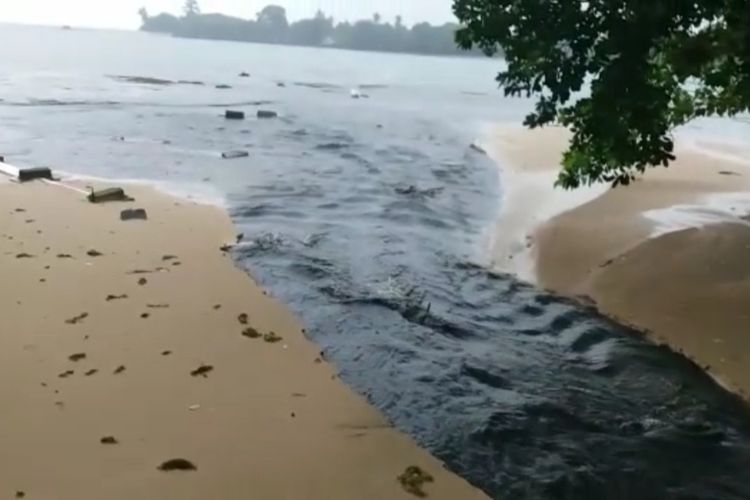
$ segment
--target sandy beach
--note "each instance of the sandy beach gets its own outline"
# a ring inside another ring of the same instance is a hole
[[[4,403],[0,412],[0,497],[39,499],[322,499],[415,499],[396,478],[414,465],[434,479],[423,486],[430,499],[485,499],[484,495],[450,472],[337,379],[335,370],[304,335],[301,324],[280,303],[265,294],[219,247],[236,239],[229,217],[219,209],[169,197],[145,187],[127,187],[135,203],[89,204],[78,192],[39,182],[0,185],[0,304],[0,390]],[[121,209],[146,208],[148,221],[120,221]],[[168,471],[171,466],[196,470]]]
[[[747,399],[750,395],[750,222],[750,168],[746,159],[750,151],[741,145],[704,141],[677,141],[678,160],[669,168],[653,169],[631,187],[611,189],[605,186],[584,189],[581,193],[556,190],[552,186],[569,134],[558,127],[535,131],[505,128],[494,131],[486,149],[502,166],[504,179],[511,184],[506,197],[523,201],[523,206],[513,205],[501,215],[496,232],[505,236],[497,239],[492,250],[496,268],[513,273],[563,295],[594,301],[603,313],[647,333],[656,342],[666,344],[695,361],[723,385]]]

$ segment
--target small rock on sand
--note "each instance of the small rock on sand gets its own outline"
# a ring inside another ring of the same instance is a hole
[[[147,280],[146,278],[141,278],[138,280],[138,284],[142,286],[146,285],[148,281]]]
[[[264,341],[268,343],[277,343],[284,339],[281,338],[283,337],[278,336],[275,332],[269,332],[263,336]]]
[[[239,323],[243,325],[247,325],[249,320],[249,318],[248,314],[244,313],[243,313],[239,315],[238,318]]]

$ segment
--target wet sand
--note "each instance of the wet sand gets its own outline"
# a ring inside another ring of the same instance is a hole
[[[302,332],[302,325],[277,301],[269,297],[219,249],[236,238],[231,222],[221,210],[166,196],[143,187],[128,187],[136,202],[89,205],[78,192],[38,182],[20,185],[0,181],[0,349],[0,393],[4,402],[0,411],[0,497],[75,499],[302,499],[413,499],[396,478],[411,466],[418,466],[435,479],[423,486],[430,499],[486,498],[389,424],[380,414],[338,380],[335,371]],[[123,208],[146,208],[148,221],[121,221],[119,216]],[[172,466],[198,470],[170,471],[158,469]]]
[[[580,198],[559,202],[567,194],[533,181],[534,190],[514,194],[525,205],[515,211],[534,214],[539,203],[556,204],[557,212],[551,217],[527,218],[517,225],[517,218],[501,216],[497,231],[518,235],[512,248],[505,242],[496,243],[493,252],[496,268],[516,273],[560,294],[594,301],[603,313],[645,332],[656,342],[664,343],[692,359],[726,387],[748,398],[750,391],[750,225],[745,218],[750,210],[750,168],[746,160],[750,151],[739,145],[703,142],[691,144],[678,143],[678,160],[669,169],[655,168],[632,186],[580,194]],[[511,174],[527,180],[540,171],[554,174],[567,141],[567,132],[552,128],[536,132],[507,129],[496,130],[488,150]],[[519,247],[518,238],[523,237],[526,244]]]

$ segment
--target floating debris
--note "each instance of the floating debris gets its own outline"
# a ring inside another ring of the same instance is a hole
[[[158,470],[165,472],[176,471],[196,471],[197,467],[193,463],[188,460],[180,458],[175,459],[171,459],[164,462],[159,466],[158,465]]]
[[[201,365],[196,369],[190,372],[190,374],[194,377],[201,376],[205,378],[207,378],[207,374],[213,371],[214,370],[213,366],[209,365]]]
[[[421,498],[427,497],[427,493],[423,490],[425,484],[434,482],[434,477],[417,466],[408,466],[403,474],[399,475],[397,479],[405,491],[411,494]]]

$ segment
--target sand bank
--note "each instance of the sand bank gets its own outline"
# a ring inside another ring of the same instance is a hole
[[[218,247],[236,237],[228,217],[221,210],[171,198],[142,187],[129,187],[136,203],[90,205],[76,192],[37,182],[23,185],[4,183],[0,188],[0,390],[0,497],[13,497],[18,490],[30,499],[326,499],[412,499],[396,478],[414,464],[435,477],[425,488],[431,499],[486,498],[389,425],[383,417],[336,378],[335,371],[305,337],[299,322],[248,278]],[[169,459],[185,459],[198,468],[193,472],[164,472],[157,468]],[[130,207],[146,208],[150,220],[120,222],[120,210]]]
[[[520,224],[502,214],[497,231],[521,236],[525,245],[510,247],[504,241],[492,248],[497,268],[518,273],[544,287],[569,296],[586,296],[595,301],[602,312],[645,331],[657,342],[665,343],[694,360],[727,387],[747,397],[750,393],[750,225],[745,218],[750,211],[750,151],[739,144],[678,142],[678,160],[669,168],[651,169],[644,178],[629,187],[580,193],[579,197],[528,180],[535,187],[531,195],[514,194],[524,201],[524,211],[535,215],[536,203],[556,205],[558,211],[552,218],[529,216]],[[488,151],[511,175],[527,180],[541,171],[553,177],[569,135],[563,130],[552,128],[537,132],[503,129],[495,132]]]

